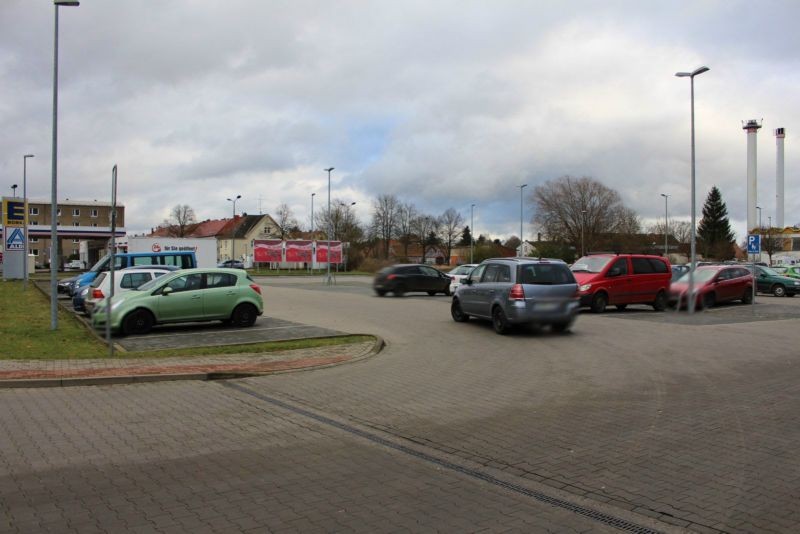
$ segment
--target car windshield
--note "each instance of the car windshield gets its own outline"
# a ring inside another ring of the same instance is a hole
[[[760,267],[760,270],[768,275],[773,276],[780,276],[782,275],[773,269],[766,267]]]
[[[614,258],[605,256],[585,256],[576,261],[570,269],[574,272],[583,272],[598,273],[602,271],[605,267]]]
[[[450,271],[448,274],[455,275],[467,275],[471,272],[475,265],[461,265]]]
[[[694,274],[694,282],[706,282],[712,279],[717,274],[718,270],[716,269],[706,269],[698,268]],[[689,277],[689,273],[687,272],[676,282],[688,283]]]

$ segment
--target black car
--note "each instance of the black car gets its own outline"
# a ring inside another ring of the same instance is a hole
[[[238,260],[226,260],[217,264],[217,268],[230,268],[245,269],[243,262]]]
[[[383,296],[390,291],[395,296],[401,296],[408,292],[426,292],[430,295],[441,293],[449,296],[451,280],[449,276],[427,265],[409,264],[400,264],[385,268],[376,275],[373,284],[373,288],[378,296]]]

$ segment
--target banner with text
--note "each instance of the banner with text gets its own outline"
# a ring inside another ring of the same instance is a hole
[[[343,249],[342,242],[338,241],[330,241],[330,263],[342,263],[342,255]],[[328,262],[328,241],[317,241],[317,248],[316,261],[319,262],[324,263]]]
[[[311,262],[312,258],[312,242],[304,240],[295,240],[286,242],[285,262]]]
[[[254,240],[254,256],[253,260],[258,263],[281,262],[282,258],[283,242],[280,240]]]

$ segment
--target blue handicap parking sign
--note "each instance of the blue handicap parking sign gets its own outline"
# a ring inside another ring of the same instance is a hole
[[[760,235],[748,235],[747,244],[747,252],[753,254],[761,252],[760,243]]]

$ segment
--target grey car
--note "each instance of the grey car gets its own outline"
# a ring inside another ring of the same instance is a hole
[[[464,279],[454,295],[451,306],[451,315],[456,322],[464,322],[473,317],[491,320],[497,334],[507,334],[515,324],[550,325],[553,331],[564,332],[570,329],[575,319],[579,307],[577,282],[567,265],[562,260],[523,258],[495,258],[486,260],[480,264]]]

